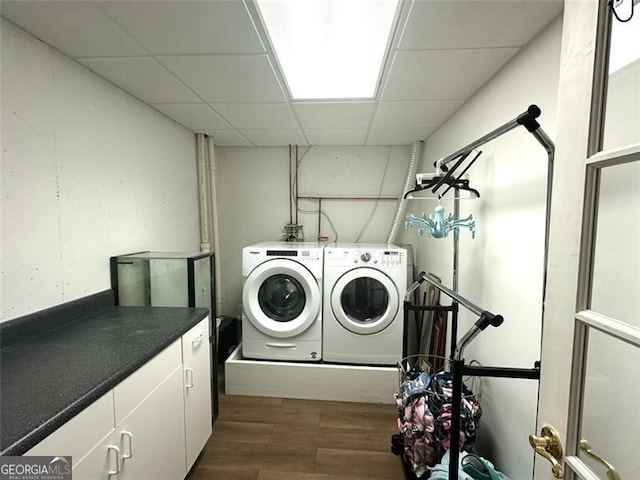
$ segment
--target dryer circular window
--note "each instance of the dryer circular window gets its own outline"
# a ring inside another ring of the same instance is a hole
[[[318,316],[321,306],[322,299],[319,285],[310,271],[298,262],[285,259],[274,259],[262,263],[249,273],[246,279],[243,291],[243,303],[244,313],[254,327],[263,333],[273,337],[284,338],[296,336],[311,326]]]
[[[354,333],[363,335],[372,334],[382,331],[392,323],[396,317],[399,306],[399,296],[396,285],[388,276],[378,270],[371,268],[357,268],[344,273],[335,284],[331,293],[331,307],[336,320],[346,329]]]

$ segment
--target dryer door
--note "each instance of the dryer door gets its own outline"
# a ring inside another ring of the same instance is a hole
[[[380,332],[393,322],[398,312],[399,304],[399,296],[396,286],[390,278],[380,271],[370,268],[358,268],[349,271],[339,278],[331,293],[331,305],[335,317],[342,326],[353,333],[365,335]]]
[[[254,269],[247,277],[243,290],[243,307],[245,315],[258,330],[267,335],[279,338],[288,338],[299,334],[306,330],[318,317],[321,306],[321,294],[318,282],[306,267],[295,261],[284,259],[275,259],[264,262]]]

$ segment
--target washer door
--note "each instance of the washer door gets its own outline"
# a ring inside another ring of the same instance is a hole
[[[243,306],[245,314],[252,324],[261,332],[272,337],[285,338],[297,335],[306,330],[318,317],[321,305],[321,295],[318,283],[312,274],[302,265],[292,260],[280,259],[274,259],[262,263],[251,272],[247,278],[243,290]]]
[[[390,278],[380,271],[370,268],[357,268],[346,273],[337,281],[331,293],[331,305],[335,317],[342,326],[353,333],[365,335],[380,332],[392,323],[396,317],[399,306],[399,295],[396,287]]]

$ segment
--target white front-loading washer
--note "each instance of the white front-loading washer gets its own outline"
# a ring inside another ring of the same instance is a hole
[[[322,295],[323,245],[309,242],[266,242],[249,246],[243,249],[242,342],[242,353],[245,358],[294,361],[320,361],[322,354]]]
[[[324,253],[323,347],[323,360],[330,362],[353,364],[395,365],[402,358],[403,344],[403,301],[407,286],[407,250],[393,245],[345,244],[334,244],[326,247]]]

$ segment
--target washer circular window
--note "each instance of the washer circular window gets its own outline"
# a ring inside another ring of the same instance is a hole
[[[380,271],[370,268],[358,268],[345,273],[335,284],[331,294],[331,305],[335,317],[342,326],[353,333],[362,334],[372,334],[381,331],[391,324],[397,315],[399,304],[399,297],[397,288],[391,279]]]
[[[306,296],[303,288],[299,281],[289,275],[283,274],[278,274],[270,277],[263,282],[260,287],[258,293],[258,300],[261,310],[270,318],[279,322],[286,322],[296,319],[302,312],[306,303]]]
[[[253,326],[261,332],[267,335],[278,338],[289,338],[301,333],[310,327],[319,317],[322,300],[319,282],[307,268],[296,261],[285,259],[273,259],[260,264],[248,274],[243,287],[243,313]]]

